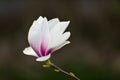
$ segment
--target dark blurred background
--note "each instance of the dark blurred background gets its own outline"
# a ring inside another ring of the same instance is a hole
[[[35,61],[36,57],[27,56],[22,53],[23,49],[28,46],[27,37],[28,31],[30,27],[32,24],[32,22],[40,16],[45,16],[49,19],[55,18],[58,17],[61,21],[70,20],[71,22],[67,30],[72,32],[72,34],[70,38],[71,44],[68,45],[57,51],[52,54],[51,61],[53,62],[67,71],[71,71],[81,78],[81,80],[120,80],[120,1],[118,0],[0,0],[0,80],[59,80],[73,80],[71,78],[60,73],[57,73],[50,69],[43,68],[42,65],[43,63]]]

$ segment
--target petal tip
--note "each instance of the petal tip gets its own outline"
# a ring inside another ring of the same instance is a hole
[[[66,44],[70,44],[71,42],[70,41],[66,41]]]
[[[24,49],[23,52],[25,55],[29,55],[33,56],[38,57],[37,55],[31,47],[28,47]]]
[[[66,35],[67,38],[68,36],[67,40],[71,35],[72,34],[68,31],[69,32],[65,32],[64,35]]]
[[[69,21],[66,22],[70,23],[70,19]]]

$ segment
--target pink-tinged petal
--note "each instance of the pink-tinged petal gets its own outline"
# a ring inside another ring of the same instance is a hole
[[[41,43],[41,36],[42,36],[41,32],[42,34],[41,30],[42,26],[45,26],[42,24],[44,19],[41,17],[39,17],[37,21],[34,21],[34,22],[30,29],[29,28],[28,37],[28,41],[30,45],[34,50],[37,54],[38,56],[42,56],[39,52],[39,46]],[[39,21],[39,22],[38,23],[38,21]]]
[[[48,54],[50,55],[40,57],[36,59],[36,61],[40,61],[41,63],[41,61],[45,61],[49,59],[51,56],[51,54]]]
[[[31,47],[28,47],[24,49],[23,52],[24,54],[33,56],[38,57],[38,56]]]
[[[35,21],[33,25],[31,27],[28,34],[28,40],[30,45],[34,50],[37,54],[39,56],[43,56],[43,54],[41,52],[41,45],[42,41],[47,42],[48,42],[49,38],[48,40],[49,36],[48,38],[49,34],[49,30],[47,22],[47,19],[45,18],[41,18],[41,17],[36,21]],[[42,22],[37,22],[40,21]]]
[[[48,55],[52,53],[53,49],[48,49],[46,53],[46,55]]]
[[[46,53],[49,48],[48,46],[51,39],[50,33],[49,32],[49,28],[47,23],[47,19],[45,18],[43,19],[45,19],[44,23],[46,21],[45,25],[47,25],[43,28],[42,29],[43,33],[42,31],[42,38],[40,47],[40,51],[42,55],[42,56],[46,56]]]
[[[42,41],[40,49],[42,56],[45,56],[46,54],[47,49],[48,47],[48,43],[46,42],[47,43],[43,42]]]
[[[53,52],[59,49],[68,44],[70,44],[70,41],[65,41],[65,42],[53,49],[52,52]]]

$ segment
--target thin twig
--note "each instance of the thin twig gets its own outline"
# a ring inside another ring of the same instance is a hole
[[[58,70],[58,71],[63,73],[77,80],[81,80],[71,72],[69,72],[65,71],[53,63],[49,61],[49,65],[53,68]]]

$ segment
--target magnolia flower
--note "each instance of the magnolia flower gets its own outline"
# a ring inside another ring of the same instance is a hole
[[[70,21],[66,21],[60,22],[58,18],[55,18],[48,21],[46,17],[44,17],[44,18],[40,16],[37,20],[35,20],[29,30],[28,35],[28,41],[30,46],[24,49],[23,52],[24,54],[33,56],[37,57],[36,61],[44,61],[48,60],[53,52],[70,43],[71,42],[66,40],[70,37],[70,32],[66,32],[64,33],[65,30],[68,26]]]

